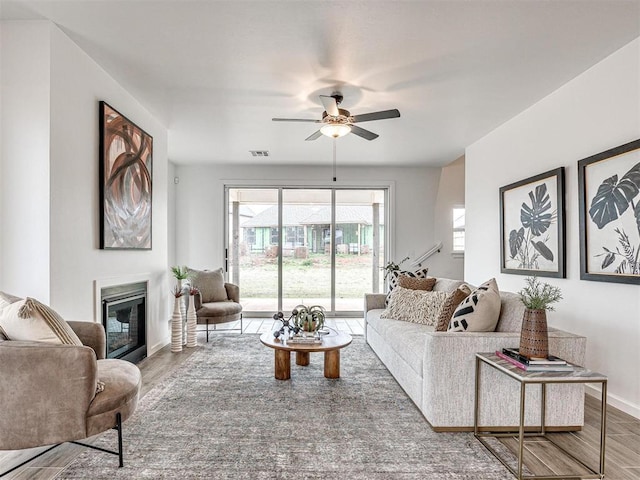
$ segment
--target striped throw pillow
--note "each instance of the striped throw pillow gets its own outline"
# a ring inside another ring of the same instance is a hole
[[[5,301],[0,302],[0,327],[9,340],[36,341],[57,344],[65,344],[82,346],[83,344],[65,320],[51,308],[32,298],[28,297],[24,300],[20,300],[9,303]]]

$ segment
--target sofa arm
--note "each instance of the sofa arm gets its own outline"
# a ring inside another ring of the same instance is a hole
[[[1,367],[0,384],[0,450],[14,450],[58,443],[86,437],[86,417],[89,406],[96,394],[97,374],[97,363],[94,351],[89,346],[59,345],[36,342],[5,341],[0,343],[0,363]]]
[[[67,321],[69,325],[79,338],[84,345],[92,348],[96,355],[97,359],[104,359],[106,356],[106,337],[104,328],[102,324],[97,322],[77,321]]]
[[[422,409],[428,421],[436,428],[471,427],[473,423],[475,384],[475,354],[479,352],[494,352],[506,347],[518,347],[520,338],[519,332],[429,332],[426,337],[425,353],[423,363],[423,382]],[[518,394],[519,383],[491,368],[481,368],[481,380],[480,401],[482,414],[479,422],[484,426],[499,427],[513,427],[519,424]],[[547,389],[547,425],[562,427],[578,427],[583,425],[584,390],[583,385],[549,385]],[[585,363],[586,338],[562,331],[549,331],[549,352],[581,366]],[[528,387],[527,392],[527,405],[525,424],[538,425],[540,421],[540,387]]]
[[[237,303],[240,303],[240,290],[239,286],[229,283],[225,283],[225,288],[227,292],[227,297],[231,300]]]
[[[386,294],[373,293],[369,293],[364,295],[364,308],[365,318],[367,312],[374,309],[385,309],[385,304]]]

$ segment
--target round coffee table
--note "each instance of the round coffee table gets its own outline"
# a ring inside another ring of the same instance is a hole
[[[324,352],[324,376],[327,378],[335,379],[340,377],[340,349],[349,345],[352,341],[351,335],[341,332],[332,329],[329,334],[322,336],[322,343],[318,344],[287,344],[286,340],[275,339],[271,332],[267,332],[261,335],[260,340],[264,345],[274,349],[275,355],[275,378],[281,380],[286,380],[290,379],[290,356],[291,352],[296,352],[296,365],[307,366],[310,362],[310,353],[315,352]]]

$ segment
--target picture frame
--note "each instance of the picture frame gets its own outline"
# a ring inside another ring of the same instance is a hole
[[[111,250],[152,250],[152,183],[153,137],[104,101],[99,101],[99,140],[100,230],[100,249]]]
[[[566,278],[565,233],[564,166],[499,188],[500,200],[500,257],[502,273],[562,278]]]
[[[580,248],[580,278],[584,280],[634,284],[640,284],[640,139],[639,139],[583,159],[578,162],[579,216]]]

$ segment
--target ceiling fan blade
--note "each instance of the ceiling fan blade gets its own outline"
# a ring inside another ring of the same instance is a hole
[[[319,130],[318,130],[304,140],[306,141],[310,141],[315,140],[320,137],[322,136],[322,132]]]
[[[272,118],[272,121],[294,122],[304,122],[321,123],[321,120],[305,119],[301,119],[281,118]]]
[[[340,114],[339,113],[338,106],[335,98],[330,96],[320,95],[320,98],[327,114],[336,117]]]
[[[393,110],[388,110],[352,116],[353,122],[356,123],[377,120],[391,118],[396,118],[400,117],[400,112],[396,109],[391,109]]]
[[[373,140],[379,137],[379,135],[354,125],[350,125],[351,129],[351,133],[352,133],[368,140]]]

